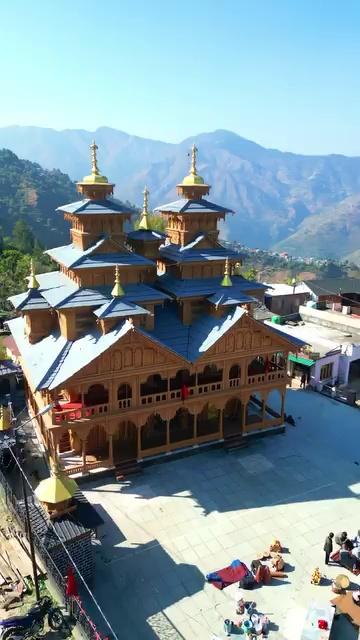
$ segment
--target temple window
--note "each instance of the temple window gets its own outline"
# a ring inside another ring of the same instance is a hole
[[[84,396],[84,402],[85,406],[91,406],[103,404],[107,404],[109,400],[109,394],[107,389],[101,384],[95,384],[90,386],[88,390]]]
[[[239,365],[238,364],[234,364],[230,369],[229,374],[229,379],[236,379],[241,377],[241,369]]]
[[[159,374],[153,374],[148,377],[146,382],[142,384],[140,388],[142,396],[149,395],[153,395],[159,393],[165,392],[167,389],[167,380],[163,380]]]
[[[202,385],[222,381],[222,369],[218,369],[216,365],[207,365],[202,372],[198,374],[198,385]]]
[[[127,399],[131,399],[132,397],[132,387],[128,384],[124,383],[118,387],[117,394],[117,398],[118,400]]]
[[[265,373],[265,362],[263,357],[259,356],[252,361],[248,367],[248,375],[251,376],[260,374]]]
[[[170,390],[175,390],[180,389],[184,386],[191,387],[195,386],[196,382],[196,378],[195,373],[191,375],[188,369],[183,369],[178,371],[174,377],[170,379]]]

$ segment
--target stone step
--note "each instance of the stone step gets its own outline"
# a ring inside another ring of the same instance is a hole
[[[241,435],[243,434],[234,434],[236,435],[227,436],[224,441],[224,448],[227,453],[231,453],[231,452],[241,448],[246,448],[248,445],[248,441]]]
[[[142,472],[141,466],[136,459],[132,459],[134,460],[129,460],[116,464],[115,469],[115,474],[116,480],[120,481],[131,475],[137,474]]]

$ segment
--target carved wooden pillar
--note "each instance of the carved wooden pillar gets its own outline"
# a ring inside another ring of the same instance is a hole
[[[283,421],[284,417],[285,401],[285,399],[286,391],[283,391],[281,395],[281,418]]]
[[[139,376],[136,376],[136,377],[132,384],[132,406],[137,408],[140,404],[140,380]]]
[[[85,439],[82,439],[82,473],[85,474],[87,469],[86,468],[86,450],[87,438],[83,438]]]
[[[242,404],[242,431],[246,431],[246,415],[247,401],[243,401]]]
[[[220,409],[220,435],[223,440],[224,436],[224,429],[223,418],[224,410],[222,409]]]
[[[141,456],[141,426],[138,426],[137,429],[137,458],[138,460]]]
[[[110,432],[108,436],[109,440],[109,465],[112,466],[114,465],[113,450],[113,434],[111,433]]]
[[[170,420],[168,417],[166,420],[166,447],[169,448],[170,446]]]

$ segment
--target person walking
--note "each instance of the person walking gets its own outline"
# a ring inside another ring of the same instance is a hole
[[[301,377],[300,388],[305,388],[306,384],[306,375],[304,372]]]
[[[324,549],[325,553],[325,564],[328,565],[329,563],[329,557],[333,550],[333,543],[334,533],[330,532],[326,538],[325,541],[323,549]]]

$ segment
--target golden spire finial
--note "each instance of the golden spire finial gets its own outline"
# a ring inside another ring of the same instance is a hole
[[[144,197],[143,202],[143,208],[140,221],[139,224],[139,229],[148,230],[150,229],[149,218],[148,205],[148,201],[149,191],[145,185],[145,187],[143,193]]]
[[[196,167],[197,155],[198,150],[195,144],[193,144],[191,150],[191,167],[190,171],[191,175],[196,175],[197,173]]]
[[[98,147],[96,144],[95,140],[93,140],[90,146],[91,154],[91,168],[92,174],[99,175],[99,171],[97,163],[97,157],[96,152],[97,154]]]
[[[111,292],[112,297],[121,297],[124,295],[124,291],[121,285],[120,280],[120,272],[119,265],[116,265],[115,270],[115,281],[114,286]]]
[[[229,258],[227,257],[225,261],[224,272],[224,276],[221,283],[221,286],[228,287],[228,286],[232,286],[232,282],[230,277],[230,273]]]
[[[40,285],[39,284],[38,280],[36,278],[34,268],[34,263],[33,259],[31,259],[30,264],[30,274],[28,278],[28,289],[38,289]]]

